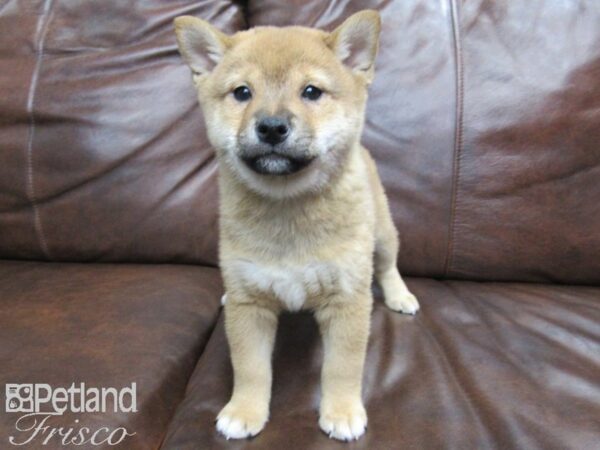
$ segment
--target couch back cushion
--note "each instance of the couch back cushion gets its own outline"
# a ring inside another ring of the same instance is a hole
[[[375,81],[371,86],[363,142],[376,158],[402,240],[400,269],[410,275],[492,280],[554,281],[576,283],[600,283],[600,26],[600,4],[595,0],[556,2],[552,0],[447,2],[432,0],[349,0],[344,2],[251,0],[245,6],[228,0],[209,2],[111,1],[78,3],[50,0],[22,2],[10,1],[0,12],[0,33],[4,36],[0,64],[0,257],[39,259],[216,263],[217,233],[216,163],[207,142],[188,71],[177,54],[171,20],[179,14],[198,15],[230,33],[247,26],[296,24],[332,29],[354,12],[369,7],[382,12],[383,28]]]
[[[573,283],[599,283],[600,277],[600,1],[571,1],[535,0],[526,2],[512,1],[487,1],[465,2],[462,7],[459,25],[462,35],[460,58],[462,82],[460,132],[456,172],[457,187],[453,225],[453,243],[448,273],[466,278],[516,279]]]
[[[571,283],[600,283],[600,25],[600,2],[594,0],[557,2],[553,0],[442,2],[431,0],[321,2],[316,0],[287,2],[266,0],[249,2],[248,20],[250,26],[295,24],[333,28],[352,13],[368,7],[382,12],[383,26],[375,80],[371,88],[363,141],[375,156],[402,239],[400,270],[415,275],[487,280],[553,281]]]
[[[217,243],[217,214],[216,163],[206,138],[189,71],[181,62],[175,43],[172,21],[177,15],[188,14],[204,17],[228,32],[239,30],[243,24],[242,8],[234,1],[162,1],[158,0],[77,2],[59,0],[33,1],[6,1],[0,11],[0,224],[0,257],[81,261],[131,261],[216,263]]]

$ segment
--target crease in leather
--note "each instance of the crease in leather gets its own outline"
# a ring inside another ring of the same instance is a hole
[[[182,404],[188,393],[188,389],[190,385],[190,382],[195,371],[197,365],[204,355],[204,351],[212,338],[216,328],[217,324],[223,313],[223,309],[221,306],[219,313],[217,314],[204,343],[204,344],[198,351],[198,356],[194,365],[193,369],[189,373],[184,392],[182,397],[178,405],[174,409],[168,421],[167,422],[168,424],[163,431],[163,434],[156,448],[159,449],[162,447],[165,440],[169,431],[174,418],[178,411],[178,407]]]
[[[181,186],[185,184],[191,180],[194,174],[199,174],[202,170],[207,168],[212,164],[213,168],[207,169],[211,172],[205,175],[205,179],[211,177],[217,170],[217,164],[213,153],[212,155],[202,160],[196,165],[189,170],[187,174],[180,179],[152,205],[150,206],[149,211],[151,212],[160,211],[160,206],[164,204],[179,190]],[[137,230],[145,223],[154,220],[151,214],[139,216],[141,217],[131,225],[131,230]],[[99,253],[97,259],[100,260],[110,253],[110,249],[109,251]],[[208,267],[213,267],[210,265],[205,263],[199,264]],[[214,267],[218,267],[218,260],[217,262]]]
[[[455,69],[455,93],[456,99],[455,120],[454,143],[453,178],[452,184],[451,209],[448,230],[448,244],[444,272],[444,276],[448,277],[452,270],[453,259],[456,236],[455,228],[457,217],[457,208],[460,186],[460,165],[462,152],[463,138],[464,83],[463,62],[459,18],[459,12],[456,0],[449,0],[454,51]]]
[[[200,350],[194,367],[188,377],[183,396],[169,419],[167,427],[163,430],[163,434],[157,447],[157,449],[161,449],[163,447],[165,440],[170,433],[175,419],[179,411],[180,406],[183,404],[189,393],[190,382],[192,379],[198,365],[205,356],[205,350],[211,341],[214,335],[220,319],[223,314],[223,309],[221,306],[218,312],[208,334],[204,344]],[[175,435],[175,432],[171,433]]]
[[[131,152],[127,153],[122,157],[116,159],[88,177],[72,185],[67,185],[63,188],[45,197],[44,202],[50,202],[57,199],[63,199],[65,195],[78,190],[78,189],[101,179],[112,172],[120,168],[125,164],[136,158],[154,144],[166,136],[176,128],[182,119],[190,115],[197,107],[195,104],[191,104],[189,108],[185,111],[175,120],[168,124],[155,135],[142,144],[141,144]],[[203,168],[215,157],[213,153],[211,157],[207,158],[191,170],[186,177],[178,182],[176,186],[164,195],[167,197],[182,184],[186,182],[191,174],[196,173]],[[79,117],[74,119],[81,123],[85,123],[90,124],[90,122]],[[45,124],[52,121],[59,122],[59,118],[55,117],[48,121],[44,119]],[[42,237],[45,243],[45,238],[42,231]]]
[[[454,368],[463,364],[460,360],[461,350],[454,345],[455,340],[451,335],[444,333],[447,329],[435,326],[431,328],[445,334],[441,338],[446,345],[440,345],[429,328],[424,328],[425,334],[434,340],[436,348],[442,356],[445,364],[449,367],[450,378],[458,388],[467,403],[468,409],[472,410],[478,426],[480,435],[485,435],[488,442],[495,441],[489,437],[498,432],[498,428],[495,424],[504,421],[509,423],[507,430],[519,429],[519,421],[512,417],[504,415],[495,408],[492,400],[485,396],[485,390],[481,388],[477,382],[477,378],[471,370],[465,370],[460,376],[456,375]],[[486,329],[491,330],[501,339],[502,333],[497,333],[497,321],[490,320],[484,310],[494,304],[488,303],[483,308],[479,302],[472,302],[470,312],[476,314],[478,320]],[[482,343],[474,341],[477,346],[485,348],[486,352],[499,354],[500,360],[519,373],[521,365],[514,358],[510,351],[499,351],[503,346],[496,346],[492,348]],[[461,294],[454,281],[450,280],[440,282],[455,295],[459,299]],[[521,379],[534,389],[536,385],[534,375],[529,374]],[[512,433],[503,431],[503,439],[510,439],[516,449],[518,445]],[[513,324],[517,324],[512,318],[508,318]],[[458,379],[463,379],[462,384]],[[479,408],[474,408],[477,403]],[[477,398],[474,402],[471,398]]]
[[[531,364],[521,352],[515,352],[511,347],[511,329],[531,343],[540,343],[539,348],[553,348],[564,354],[575,351],[575,358],[572,362],[577,371],[578,383],[585,382],[581,367],[585,367],[587,354],[578,353],[576,346],[567,345],[566,340],[571,338],[561,322],[556,322],[551,315],[544,314],[544,309],[524,308],[523,316],[503,309],[502,302],[486,301],[491,286],[492,292],[497,287],[516,291],[527,297],[536,297],[541,303],[548,302],[552,306],[551,301],[555,296],[549,297],[542,291],[537,292],[529,288],[528,283],[510,283],[498,282],[479,285],[482,289],[469,304],[469,311],[475,314],[483,329],[488,330],[495,336],[495,340],[487,344],[470,338],[472,344],[483,349],[489,354],[495,354],[494,363],[504,363],[516,373],[521,373],[518,383],[528,386],[526,392],[532,392],[548,381],[540,382],[544,377],[545,367],[553,368],[546,358],[541,358],[537,364],[537,370],[523,370],[524,365]],[[512,443],[510,448],[518,448],[523,446],[523,442],[533,439],[528,432],[528,427],[540,425],[534,421],[528,424],[523,422],[527,415],[520,415],[515,410],[515,415],[502,413],[493,399],[488,398],[486,389],[481,385],[475,372],[467,369],[460,378],[465,378],[464,386],[473,391],[483,413],[479,417],[486,417],[489,425],[486,429],[495,434],[497,441],[508,440]],[[456,345],[456,340],[449,332],[450,328],[439,327],[438,331],[443,333],[444,347],[449,354],[448,363],[461,365],[460,356],[464,349]],[[461,295],[460,285],[466,286],[472,282],[459,282],[449,281],[444,283],[458,299]],[[573,374],[564,368],[562,374],[568,376]],[[556,324],[556,330],[552,330],[547,324]],[[586,336],[585,340],[594,341],[594,336]],[[593,381],[589,381],[589,385],[593,387]]]
[[[188,172],[183,176],[160,198],[156,204],[157,207],[165,203],[172,195],[180,190],[182,186],[191,181],[193,181],[195,176],[200,176],[200,173],[205,170],[209,170],[209,172],[205,178],[210,178],[218,169],[218,165],[213,152],[206,157],[190,168]],[[210,164],[214,167],[209,168]]]
[[[176,127],[181,119],[189,115],[197,107],[194,103],[188,109],[175,120],[145,142],[141,144],[131,152],[125,154],[120,158],[118,158],[83,180],[74,185],[66,186],[62,189],[48,196],[45,200],[50,201],[63,197],[67,194],[89,184],[99,180],[103,177],[120,168],[125,164],[133,160],[145,151],[152,145],[164,137]],[[209,162],[203,161],[199,166],[193,169],[193,173],[204,167]],[[185,179],[180,181],[174,189],[189,177],[189,173]],[[166,195],[172,194],[171,189]],[[207,158],[209,161],[211,158]]]
[[[551,185],[557,181],[563,181],[574,178],[592,171],[600,169],[600,165],[594,164],[581,164],[562,173],[554,174],[549,173],[543,180],[524,180],[524,182],[520,184],[514,184],[509,187],[504,186],[500,189],[495,191],[493,190],[479,194],[481,198],[486,198],[493,199],[505,196],[516,196],[519,192],[546,185]]]
[[[45,197],[44,201],[48,203],[58,199],[62,199],[70,193],[74,192],[81,188],[86,186],[99,180],[103,177],[120,168],[126,163],[133,159],[141,153],[142,153],[145,147],[141,146],[130,153],[125,154],[124,156],[113,161],[101,168],[97,172],[92,174],[88,177],[71,185],[67,185],[46,197]]]
[[[431,330],[429,326],[423,326],[422,329],[424,333],[430,340],[433,344],[433,347],[438,354],[447,377],[446,380],[456,387],[456,391],[460,396],[462,398],[467,410],[469,411],[472,421],[482,434],[486,434],[487,430],[493,429],[492,427],[481,422],[483,415],[478,412],[475,404],[470,394],[460,381],[455,371],[452,359],[446,352],[444,348]],[[450,286],[449,283],[441,281],[442,285]]]
[[[34,222],[34,227],[40,248],[47,259],[51,259],[46,237],[45,237],[41,220],[38,201],[35,190],[33,162],[33,141],[36,122],[34,112],[34,103],[43,56],[45,39],[50,19],[50,15],[53,4],[53,0],[45,0],[43,6],[43,10],[38,20],[36,32],[36,60],[29,87],[26,107],[29,118],[29,126],[27,146],[27,196],[33,210]]]

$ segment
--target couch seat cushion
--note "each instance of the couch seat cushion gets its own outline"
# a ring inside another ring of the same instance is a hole
[[[100,448],[151,449],[159,446],[176,406],[180,402],[190,375],[216,321],[222,287],[218,270],[191,266],[150,265],[68,264],[0,261],[0,388],[3,393],[0,418],[0,448],[10,448],[9,439],[11,435],[19,442],[25,441],[33,432],[18,432],[15,428],[17,419],[24,414],[17,412],[5,412],[5,384],[10,383],[45,383],[55,388],[85,385],[100,388],[124,388],[136,382],[136,399],[138,412],[77,413],[67,412],[50,418],[46,424],[55,427],[74,427],[73,437],[82,427],[88,427],[93,431],[105,426],[112,430],[122,426],[135,435],[126,438],[117,446],[86,444],[78,448]],[[42,447],[46,434],[36,438],[22,448],[66,448],[55,435]],[[101,430],[96,441],[102,441],[107,435]],[[124,406],[129,406],[128,397],[124,397]],[[30,421],[20,427],[30,427]],[[120,435],[113,435],[115,442]]]
[[[231,393],[232,377],[222,320],[217,326],[194,372],[185,397],[170,426],[163,448],[176,450],[204,448],[251,449],[389,449],[398,448],[431,449],[511,449],[538,448],[558,450],[596,448],[600,439],[600,288],[506,283],[442,282],[429,279],[409,279],[407,283],[421,301],[422,311],[415,317],[403,316],[386,309],[380,299],[376,301],[364,381],[364,396],[369,417],[368,432],[358,441],[346,447],[330,439],[318,429],[319,375],[322,358],[322,348],[317,328],[310,314],[286,315],[281,320],[274,358],[274,385],[270,421],[263,432],[249,441],[229,442],[214,431],[214,418]]]

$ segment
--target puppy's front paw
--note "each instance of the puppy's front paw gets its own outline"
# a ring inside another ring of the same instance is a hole
[[[349,441],[357,439],[364,434],[367,423],[367,417],[366,412],[360,400],[349,402],[323,401],[320,410],[319,426],[329,437],[344,441]]]
[[[228,439],[243,439],[257,435],[264,427],[268,419],[268,411],[262,411],[253,406],[253,405],[230,401],[221,411],[217,417],[216,428],[222,435]]]
[[[385,300],[386,305],[391,309],[405,314],[409,314],[414,315],[420,308],[419,302],[415,296],[407,290],[398,294],[391,296]]]

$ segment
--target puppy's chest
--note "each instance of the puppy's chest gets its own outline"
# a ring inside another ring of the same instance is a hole
[[[291,311],[296,311],[302,309],[313,299],[334,294],[347,294],[353,291],[354,279],[352,274],[332,262],[313,262],[301,265],[285,264],[276,266],[272,265],[259,264],[248,260],[235,260],[230,265],[234,276],[245,288],[266,296],[273,297],[282,303],[285,308]]]

